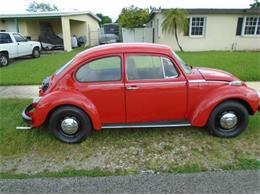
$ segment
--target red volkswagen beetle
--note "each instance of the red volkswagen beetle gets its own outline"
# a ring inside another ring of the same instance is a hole
[[[40,89],[39,96],[33,100],[32,104],[26,107],[22,113],[23,118],[33,129],[47,123],[57,139],[67,143],[74,143],[83,141],[90,133],[92,129],[99,130],[107,128],[132,128],[155,127],[170,127],[193,126],[202,127],[206,126],[210,133],[222,137],[232,137],[241,133],[248,126],[249,115],[253,115],[259,108],[259,96],[256,91],[246,86],[244,82],[224,71],[206,68],[197,68],[188,66],[180,57],[167,46],[152,44],[111,44],[92,48],[82,52],[44,81]]]

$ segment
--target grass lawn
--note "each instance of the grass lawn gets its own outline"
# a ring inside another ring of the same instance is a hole
[[[187,63],[193,66],[205,67],[216,68],[224,70],[229,72],[236,76],[242,80],[249,81],[260,81],[260,52],[229,52],[214,51],[210,52],[186,52],[178,53],[186,62]]]
[[[91,136],[81,144],[71,145],[62,143],[55,139],[46,128],[35,129],[31,131],[16,131],[15,126],[24,124],[19,116],[22,108],[32,100],[12,99],[0,99],[0,106],[1,113],[0,122],[0,178],[18,178],[48,176],[67,176],[86,175],[93,176],[125,174],[151,170],[162,172],[196,172],[210,170],[260,169],[260,115],[258,114],[250,118],[249,128],[239,136],[231,139],[226,139],[209,136],[206,130],[198,128],[163,128],[152,129],[148,128],[144,129],[118,129],[104,130],[100,132],[93,132]]]
[[[36,85],[40,84],[45,77],[49,76],[54,73],[57,69],[63,65],[71,59],[78,53],[83,50],[80,48],[78,49],[74,49],[73,51],[69,52],[55,53],[53,54],[43,55],[39,58],[35,59],[25,59],[27,60],[22,59],[22,60],[9,65],[8,67],[2,68],[0,70],[0,85],[31,85],[36,84]]]
[[[256,80],[260,80],[260,52],[213,52],[188,52],[178,53],[186,62],[194,66],[205,66],[209,67],[222,69],[227,71],[233,74],[243,80],[252,81]],[[7,67],[0,69],[0,85],[21,85],[40,84],[45,77],[50,75],[54,73],[58,68],[64,64],[70,59],[77,53],[82,49],[76,49],[71,52],[67,52],[45,56],[38,59],[33,59],[23,60],[19,62],[12,64]]]

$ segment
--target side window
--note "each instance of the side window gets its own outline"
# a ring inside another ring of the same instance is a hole
[[[76,74],[76,79],[81,82],[89,82],[108,81],[117,81],[121,80],[122,76],[121,65],[121,58],[117,56],[112,56],[114,57],[107,57],[95,60],[88,63],[84,65],[79,68]]]
[[[164,79],[176,77],[178,76],[178,74],[174,66],[170,60],[166,58],[158,56],[129,56],[128,55],[126,64],[127,66],[127,76],[128,80],[137,80],[158,79]]]
[[[11,43],[12,43],[12,40],[9,34],[7,33],[0,33],[0,44]]]
[[[173,64],[168,58],[162,58],[162,62],[164,70],[165,78],[173,78],[178,77],[178,73]]]
[[[17,43],[18,42],[26,42],[27,40],[22,36],[20,34],[14,33],[13,35]]]

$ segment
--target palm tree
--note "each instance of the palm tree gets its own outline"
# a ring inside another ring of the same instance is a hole
[[[178,32],[186,32],[188,27],[187,11],[183,9],[179,9],[175,8],[177,9],[170,9],[164,12],[163,13],[162,31],[170,34],[174,34],[178,45],[181,51],[183,51],[183,49],[180,44],[179,41],[178,36]]]

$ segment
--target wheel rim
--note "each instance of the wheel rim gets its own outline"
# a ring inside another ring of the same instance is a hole
[[[220,127],[226,130],[228,130],[232,129],[237,126],[238,122],[238,118],[236,114],[234,112],[230,111],[222,113],[219,121]]]
[[[5,56],[1,56],[0,61],[2,66],[6,66],[8,62],[7,58]]]
[[[71,117],[67,117],[61,121],[61,129],[65,134],[72,135],[78,132],[79,128],[79,122],[75,119],[77,118]]]
[[[39,51],[37,50],[34,51],[34,56],[37,57],[39,56]]]

